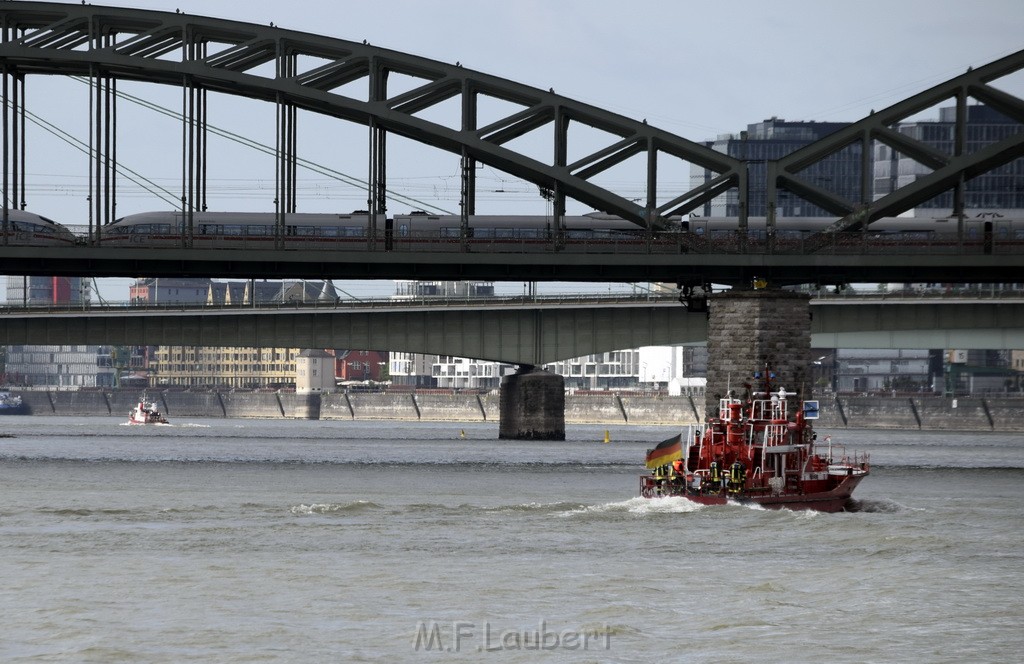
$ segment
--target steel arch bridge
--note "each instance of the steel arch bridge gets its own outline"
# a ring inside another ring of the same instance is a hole
[[[533,183],[553,201],[556,224],[564,216],[566,196],[631,221],[654,234],[669,216],[688,213],[731,189],[738,195],[741,232],[747,224],[748,172],[744,162],[647,124],[545,91],[461,67],[365,44],[247,23],[172,13],[74,4],[7,2],[0,4],[0,71],[3,81],[3,192],[7,200],[25,202],[24,83],[28,74],[89,76],[91,116],[92,236],[113,219],[113,183],[116,170],[116,84],[118,80],[153,82],[182,87],[188,176],[181,195],[183,212],[201,210],[205,204],[206,92],[214,91],[266,101],[277,105],[277,205],[279,214],[294,211],[296,200],[296,110],[302,109],[366,125],[369,132],[369,213],[376,215],[386,211],[386,139],[391,132],[461,156],[461,208],[464,230],[476,206],[475,166],[478,161]],[[773,224],[779,191],[788,191],[833,213],[838,218],[830,231],[864,229],[881,216],[896,214],[951,188],[962,225],[964,181],[1024,155],[1024,101],[989,85],[992,81],[1024,68],[1023,50],[915,95],[768,165],[768,224]],[[861,199],[849,201],[800,175],[805,168],[855,143],[861,145]],[[948,98],[956,100],[955,149],[951,156],[896,131],[893,124]],[[871,200],[871,143],[878,142],[927,166],[931,173],[881,199]],[[1018,133],[969,154],[966,148],[966,105],[973,98],[1022,123]],[[638,155],[644,155],[646,191],[641,205],[594,183],[593,178]],[[694,164],[713,174],[702,183],[659,203],[658,164],[667,158]],[[576,122],[609,134],[609,144],[569,163],[569,127]],[[510,141],[545,127],[551,130],[551,159],[544,162],[511,149]],[[458,129],[434,122],[417,114],[456,98],[461,106]],[[485,96],[507,102],[519,109],[481,127],[478,122],[478,104]],[[401,74],[420,82],[411,89],[391,94],[388,83],[390,74]],[[338,89],[356,82],[366,83],[366,100],[345,95]]]

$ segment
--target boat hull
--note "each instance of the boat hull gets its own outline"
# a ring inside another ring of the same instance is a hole
[[[699,495],[680,495],[694,502],[707,505],[722,505],[730,502],[741,504],[754,504],[771,509],[811,510],[825,512],[835,512],[848,511],[853,491],[865,475],[846,477],[841,484],[831,491],[814,493],[802,493],[755,496]]]
[[[685,491],[669,491],[652,493],[649,487],[642,486],[642,495],[649,498],[660,497],[682,497],[692,502],[704,505],[751,504],[771,509],[810,510],[824,512],[838,512],[850,510],[853,491],[867,474],[846,475],[837,486],[830,490],[817,492],[767,494],[761,495],[718,493],[696,493]]]

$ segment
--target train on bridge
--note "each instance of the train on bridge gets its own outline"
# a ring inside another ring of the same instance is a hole
[[[283,226],[278,226],[276,213],[232,212],[192,212],[192,247],[271,247],[279,239],[286,248],[364,248],[371,237],[379,238],[385,250],[428,248],[435,245],[467,242],[485,244],[539,244],[551,241],[555,237],[554,218],[547,216],[478,215],[469,217],[465,233],[461,216],[411,212],[390,217],[359,211],[348,214],[310,213],[284,214]],[[187,215],[179,211],[133,213],[100,228],[100,245],[145,247],[180,246],[188,227]],[[566,243],[647,242],[651,240],[645,228],[615,216],[595,212],[583,215],[565,215],[560,240]],[[87,242],[67,227],[39,215],[14,209],[7,211],[8,223],[0,229],[7,245],[67,245]],[[955,218],[927,218],[889,217],[871,223],[868,235],[875,239],[906,243],[927,243],[957,237],[958,224]],[[667,228],[653,235],[658,242],[678,242],[681,237],[719,244],[737,236],[737,218],[669,218]],[[982,213],[964,221],[964,241],[1024,245],[1024,220]],[[793,217],[778,219],[773,237],[779,241],[800,241],[810,234],[824,230],[835,222],[835,218]],[[768,236],[765,217],[749,218],[747,238],[755,241]]]

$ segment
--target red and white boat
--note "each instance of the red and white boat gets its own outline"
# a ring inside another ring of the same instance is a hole
[[[167,419],[158,411],[153,403],[140,400],[134,408],[129,412],[129,424],[168,424]]]
[[[684,441],[681,435],[663,442],[647,454],[647,465],[653,472],[640,478],[640,494],[647,498],[679,496],[700,504],[718,505],[730,502],[757,504],[769,508],[806,509],[829,512],[843,511],[849,507],[853,491],[870,472],[869,456],[864,453],[847,456],[843,448],[832,444],[829,435],[818,445],[811,422],[818,414],[817,401],[804,401],[795,413],[789,413],[789,398],[796,394],[771,385],[774,374],[767,370],[754,376],[764,381],[761,391],[749,391],[745,401],[730,396],[720,400],[719,411]]]

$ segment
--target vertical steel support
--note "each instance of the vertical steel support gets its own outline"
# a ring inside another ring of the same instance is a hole
[[[646,233],[649,252],[653,243],[654,230],[654,226],[657,216],[657,147],[652,137],[647,142],[647,177],[646,186],[647,190],[645,216],[647,223],[647,229]]]
[[[556,168],[563,169],[567,166],[568,148],[568,132],[570,119],[561,106],[555,108],[554,123],[554,164]],[[553,250],[558,251],[564,246],[566,201],[565,193],[560,182],[556,180],[553,184],[552,193],[553,212],[552,229]]]
[[[198,151],[199,165],[197,172],[197,184],[198,192],[197,203],[201,211],[207,211],[207,154],[208,138],[207,105],[207,91],[205,87],[200,87],[198,108],[199,116],[199,147]],[[204,39],[198,46],[198,58],[205,59],[207,55],[207,43]]]
[[[283,150],[282,131],[283,120],[282,115],[283,98],[279,91],[275,99],[275,192],[274,201],[275,221],[274,228],[275,248],[282,249],[285,232],[283,194],[281,184],[283,176],[282,171]],[[280,76],[280,53],[278,59],[278,73]]]
[[[20,117],[20,133],[18,137],[18,142],[21,146],[20,159],[20,184],[21,188],[18,196],[19,206],[20,210],[25,210],[27,206],[26,181],[27,180],[26,159],[27,148],[26,135],[26,109],[27,105],[26,84],[26,76],[23,74],[17,78],[16,85],[20,84],[20,103],[18,113]]]
[[[101,237],[101,226],[103,222],[104,205],[103,156],[104,98],[104,74],[98,67],[93,69],[93,91],[92,102],[94,111],[92,115],[91,175],[90,179],[93,185],[90,192],[92,229],[91,237],[94,242],[99,242]],[[96,49],[101,48],[101,37],[96,33],[91,46]]]
[[[11,136],[15,139],[12,141],[11,170],[12,174],[10,186],[10,206],[19,209],[19,195],[21,195],[21,187],[20,183],[21,175],[19,167],[20,163],[19,144],[19,120],[21,104],[19,93],[19,77],[15,69],[10,76],[12,85],[11,90],[10,108],[11,112],[11,124],[10,128],[5,122],[4,129],[6,133],[9,128]],[[5,108],[9,105],[5,102]]]
[[[766,206],[765,248],[768,253],[773,252],[777,226],[778,190],[778,185],[777,181],[778,173],[778,166],[776,161],[772,160],[766,162],[766,195],[767,195]]]
[[[276,99],[276,120],[275,211],[276,215],[275,232],[275,243],[278,248],[282,247],[287,231],[286,215],[293,214],[296,210],[297,133],[296,128],[297,108],[279,92]],[[297,56],[293,53],[285,51],[283,44],[279,41],[277,59],[277,78],[290,78],[295,76],[297,69]]]
[[[109,205],[110,215],[107,223],[112,223],[117,217],[117,167],[118,163],[117,158],[117,79],[111,76],[110,81],[110,125],[109,132],[111,136],[111,141],[108,152],[110,159],[110,194]]]
[[[777,177],[778,163],[774,160],[770,160],[765,163],[766,169],[766,234],[773,234],[775,229],[777,218],[777,206],[778,194]]]
[[[8,130],[9,122],[8,114],[9,76],[8,66],[5,62],[0,68],[0,75],[2,75],[2,84],[0,84],[0,96],[2,96],[2,123],[3,127],[2,146],[2,156],[3,166],[2,183],[3,195],[1,203],[2,208],[4,239],[4,244],[8,244],[9,214],[9,134]],[[3,41],[7,41],[7,29],[6,25],[2,27]]]
[[[860,203],[865,215],[869,213],[873,188],[874,163],[871,149],[872,141],[870,128],[865,128],[861,137],[861,180]],[[862,237],[866,239],[870,220],[869,216],[865,216],[861,225]]]
[[[94,65],[90,65],[89,121],[90,125],[89,166],[89,240],[93,243],[100,242],[102,235],[102,227],[113,220],[114,186],[116,164],[113,157],[114,131],[113,109],[115,105],[114,97],[113,76]],[[90,25],[90,48],[98,50],[112,44],[114,39],[113,33],[97,25]]]
[[[369,143],[368,211],[370,216],[369,225],[368,249],[372,250],[376,249],[378,229],[377,225],[378,217],[387,213],[386,195],[386,172],[386,130],[378,124],[375,118],[371,117],[368,125]],[[378,58],[371,58],[369,88],[369,103],[386,102],[388,71]]]
[[[2,226],[3,244],[9,244],[8,236],[10,229],[9,209],[15,202],[16,195],[11,197],[9,175],[9,113],[8,109],[9,97],[9,83],[10,71],[6,61],[0,67],[0,97],[2,97],[2,111],[0,111],[0,122],[2,122],[2,184],[2,196],[0,196],[0,209],[2,209]],[[10,31],[5,18],[0,27],[0,43],[5,43],[9,41]]]
[[[964,154],[966,138],[967,104],[967,90],[961,86],[956,95],[956,110],[954,134],[954,159],[960,158]],[[953,191],[953,213],[957,219],[958,245],[962,251],[964,235],[965,178],[962,170]]]
[[[738,228],[742,236],[746,236],[749,224],[749,179],[748,164],[744,163],[741,168],[737,172],[738,206]]]
[[[188,175],[190,164],[190,125],[191,119],[189,101],[189,78],[187,74],[182,74],[182,109],[181,114],[182,122],[181,185],[181,221],[182,228],[181,239],[182,247],[187,248],[191,246],[194,238],[192,220],[188,204],[188,192],[190,188],[190,183]],[[182,46],[187,50],[187,43]],[[187,59],[187,52],[184,58]]]
[[[103,214],[102,223],[97,223],[97,238],[101,238],[102,226],[112,222],[114,213],[114,186],[115,162],[112,155],[114,138],[113,133],[115,98],[113,87],[114,78],[109,73],[102,78],[103,84],[103,149],[102,169],[103,189]],[[106,33],[100,37],[104,47],[112,45],[114,41],[112,34]]]
[[[738,209],[738,226],[737,231],[738,235],[739,249],[741,253],[745,253],[748,241],[749,215],[749,208],[748,204],[749,196],[749,181],[748,164],[743,163],[741,168],[737,171],[737,183],[739,204]]]
[[[476,214],[475,207],[475,198],[476,180],[475,175],[476,163],[464,143],[461,151],[460,234],[464,250],[468,250],[468,241],[471,236],[469,222],[470,218]],[[471,87],[468,80],[464,80],[462,86],[462,107],[461,130],[468,135],[477,130],[477,98],[476,93]]]

